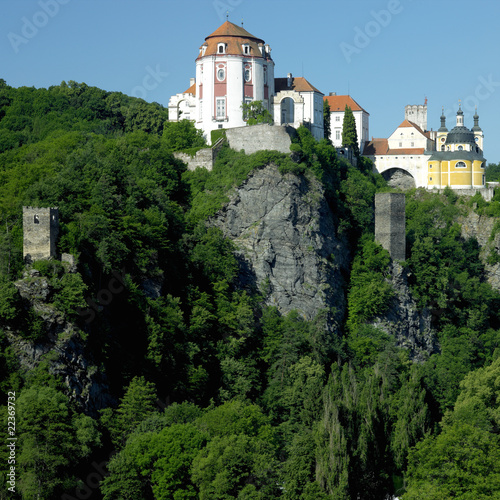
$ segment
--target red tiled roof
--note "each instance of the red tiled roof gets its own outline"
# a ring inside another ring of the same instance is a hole
[[[426,133],[416,124],[406,119],[396,128],[408,127],[412,127],[419,131],[422,135],[426,135]]]
[[[367,143],[366,144],[362,155],[371,156],[380,156],[385,155],[389,156],[406,155],[420,155],[424,154],[425,148],[401,148],[389,149],[388,143],[388,139],[371,139],[373,140]]]
[[[226,46],[224,55],[244,55],[248,57],[254,57],[263,58],[260,48],[265,44],[263,40],[251,34],[241,27],[227,21],[205,39],[205,43],[201,47],[206,47],[204,55],[205,56],[218,54],[218,43],[225,43]],[[249,45],[249,54],[245,54],[242,47],[245,43]],[[202,51],[198,57],[202,57]]]
[[[336,95],[334,96],[325,96],[324,100],[328,101],[331,111],[344,111],[346,105],[350,107],[352,111],[362,111],[366,112],[351,96],[347,95]]]
[[[187,89],[187,90],[182,93],[184,94],[191,94],[195,96],[196,96],[196,84],[193,84],[192,86]]]
[[[377,138],[379,139],[373,139],[370,142],[366,143],[363,151],[363,155],[381,155],[386,154],[389,149],[388,144],[388,139]]]
[[[242,27],[236,25],[228,21],[226,21],[214,32],[205,39],[206,41],[210,38],[219,37],[235,37],[252,39],[262,43],[265,42],[251,34]]]
[[[284,90],[293,90],[299,92],[308,92],[313,91],[318,92],[322,94],[322,92],[317,89],[304,78],[302,77],[292,77],[292,86],[288,88],[288,78],[275,78],[275,91],[278,92]]]

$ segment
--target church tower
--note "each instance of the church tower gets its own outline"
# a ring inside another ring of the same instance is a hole
[[[198,98],[198,116],[194,117],[198,128],[201,128],[209,141],[211,131],[220,128],[231,128],[247,125],[243,117],[242,102],[262,101],[265,108],[270,111],[270,96],[274,96],[274,63],[271,57],[271,48],[263,40],[252,35],[242,27],[227,21],[204,40],[196,60],[196,94]]]

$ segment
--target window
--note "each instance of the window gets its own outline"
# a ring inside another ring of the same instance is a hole
[[[250,82],[251,78],[251,70],[248,66],[248,68],[245,68],[244,72],[244,76],[245,82]]]
[[[466,164],[462,161],[460,161],[456,163],[455,167],[458,168],[466,168]]]
[[[245,45],[247,44],[243,45],[243,51],[245,55],[248,55],[250,53],[250,49],[249,45]]]
[[[432,177],[429,177],[429,180],[432,181]]]
[[[220,54],[224,54],[225,52],[225,45],[224,43],[220,43],[218,46],[218,53]]]
[[[39,217],[36,213],[34,216],[34,224],[39,224]]]
[[[217,79],[220,81],[224,81],[225,79],[225,69],[222,67],[217,70]]]
[[[402,145],[402,142],[399,142],[399,146],[401,149]]]
[[[414,142],[411,142],[411,147],[414,147]]]
[[[226,117],[226,113],[225,106],[226,100],[223,96],[223,98],[216,98],[216,118],[219,119],[223,119]]]
[[[336,118],[336,122],[339,122],[340,120],[340,116],[337,115]]]
[[[267,85],[268,83],[267,66],[264,66],[264,84]]]
[[[441,151],[445,151],[445,147],[443,144],[441,147]]]
[[[336,140],[340,140],[341,138],[341,134],[340,130],[336,130]]]
[[[458,146],[458,151],[463,151],[463,146],[461,145]]]
[[[482,178],[482,184],[484,187],[485,183],[485,176],[483,173]]]

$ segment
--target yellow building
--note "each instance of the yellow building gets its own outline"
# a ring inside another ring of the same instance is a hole
[[[456,189],[479,189],[485,187],[485,160],[483,156],[483,133],[478,123],[477,109],[474,118],[474,126],[471,130],[465,127],[463,112],[460,105],[456,117],[456,125],[449,133],[446,127],[444,113],[441,117],[441,126],[436,133],[436,151],[429,151],[427,188],[443,188],[447,186]]]

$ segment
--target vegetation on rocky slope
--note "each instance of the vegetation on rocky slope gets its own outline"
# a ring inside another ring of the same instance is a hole
[[[411,293],[420,309],[430,315],[437,348],[419,363],[411,361],[408,351],[399,347],[396,340],[369,321],[386,312],[395,293],[388,280],[389,255],[373,241],[373,200],[376,191],[389,189],[364,160],[357,169],[338,159],[327,139],[317,142],[302,128],[289,156],[267,151],[248,156],[224,148],[213,170],[187,171],[171,152],[202,145],[203,140],[190,122],[166,123],[167,112],[162,106],[72,82],[47,89],[11,88],[0,79],[0,389],[4,403],[9,392],[16,393],[16,498],[74,498],[137,499],[190,498],[379,499],[406,490],[402,498],[490,498],[499,494],[498,362],[500,342],[499,293],[488,283],[478,242],[463,238],[456,217],[471,210],[497,216],[500,202],[464,201],[450,192],[438,196],[418,189],[407,193],[407,268]],[[304,183],[320,180],[338,238],[344,240],[350,261],[342,276],[347,309],[334,334],[326,334],[322,317],[308,321],[295,311],[286,314],[266,303],[266,283],[252,290],[240,285],[240,264],[234,243],[207,223],[251,172],[271,164],[284,175],[299,177]],[[58,251],[74,254],[78,263],[74,273],[53,262],[39,262],[28,274],[22,259],[22,205],[59,207],[61,223]],[[70,357],[102,376],[98,391],[74,395],[68,373]],[[26,345],[49,347],[30,370],[19,352]],[[72,325],[75,341],[69,344],[55,318]],[[0,452],[3,469],[0,486],[6,492],[7,447]]]

